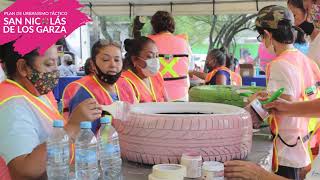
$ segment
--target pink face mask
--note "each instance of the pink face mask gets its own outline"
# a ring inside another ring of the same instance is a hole
[[[310,12],[311,21],[313,22],[315,29],[316,27],[319,31],[320,29],[320,5],[316,4],[313,4]]]

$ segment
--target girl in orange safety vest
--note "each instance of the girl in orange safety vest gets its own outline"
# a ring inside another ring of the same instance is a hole
[[[47,163],[46,140],[50,136],[53,129],[52,124],[53,120],[63,120],[57,109],[57,104],[52,93],[52,89],[57,85],[59,76],[57,61],[58,55],[56,46],[52,46],[46,51],[44,55],[40,55],[36,49],[23,56],[17,53],[14,49],[14,41],[0,46],[0,58],[4,61],[6,72],[8,79],[0,84],[0,115],[1,119],[0,124],[0,159],[0,179],[9,180],[11,175],[11,179],[40,179],[44,178]],[[80,104],[65,123],[64,127],[71,139],[74,139],[79,130],[79,123],[82,121],[89,121],[101,117],[101,108],[94,99],[90,99]]]
[[[158,50],[153,40],[146,37],[141,37],[134,39],[128,39],[124,41],[125,46],[125,50],[127,51],[125,59],[126,65],[125,70],[122,75],[131,82],[136,92],[138,99],[140,103],[151,102],[162,102],[167,101],[167,97],[166,92],[164,86],[164,81],[162,76],[159,71],[160,65],[159,59]]]
[[[229,69],[226,66],[227,57],[225,53],[218,49],[214,49],[210,51],[209,52],[206,59],[206,66],[209,73],[200,72],[195,70],[188,72],[191,77],[194,75],[202,79],[204,79],[206,84],[209,85],[237,85],[241,86],[242,82],[241,77],[240,77],[234,73]]]

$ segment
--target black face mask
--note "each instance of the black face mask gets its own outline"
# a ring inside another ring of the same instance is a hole
[[[120,78],[122,71],[121,71],[118,73],[114,75],[110,75],[106,73],[103,73],[99,67],[95,64],[96,68],[98,72],[96,72],[96,74],[99,79],[100,80],[108,84],[112,84],[116,83],[119,78]]]
[[[73,62],[72,61],[68,61],[65,63],[69,66],[73,64]]]
[[[312,33],[314,29],[314,27],[313,23],[307,22],[309,21],[304,21],[303,23],[298,26],[298,27],[302,29],[305,33],[306,34],[310,36]]]

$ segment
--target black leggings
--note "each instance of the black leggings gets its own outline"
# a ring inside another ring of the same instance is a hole
[[[276,174],[278,175],[289,179],[300,180],[300,172],[301,168],[296,168],[283,166],[279,166],[278,171]]]

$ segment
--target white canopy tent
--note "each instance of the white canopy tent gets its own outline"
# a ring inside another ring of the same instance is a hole
[[[286,0],[198,0],[200,1],[194,0],[80,0],[82,3],[87,5],[86,10],[88,12],[90,8],[88,7],[92,4],[92,9],[95,14],[103,16],[104,15],[127,15],[131,16],[142,15],[150,15],[154,14],[158,10],[163,10],[171,12],[175,15],[201,15],[224,14],[235,14],[254,13],[263,7],[270,5],[279,5],[286,6]]]
[[[197,0],[131,0],[78,0],[82,3],[87,6],[83,9],[87,12],[90,12],[90,4],[92,5],[92,9],[94,13],[101,16],[112,15],[126,15],[130,16],[143,15],[150,15],[154,14],[158,10],[163,10],[171,12],[175,15],[200,15],[223,14],[236,14],[253,13],[265,6],[270,5],[281,5],[286,6],[286,0]],[[7,0],[0,0],[0,11],[5,9],[14,2]]]
[[[260,9],[269,5],[279,5],[286,6],[286,0],[197,0],[127,0],[78,0],[86,6],[82,10],[88,14],[92,13],[98,16],[110,16],[114,15],[123,16],[152,16],[156,11],[161,10],[172,12],[173,15],[191,15],[234,14],[256,13]],[[89,31],[87,26],[83,26],[74,31],[72,34],[67,37],[68,46],[75,54],[75,55],[83,60],[90,56],[89,49],[90,51],[89,40]],[[10,5],[14,2],[11,0],[0,0],[0,12]]]

